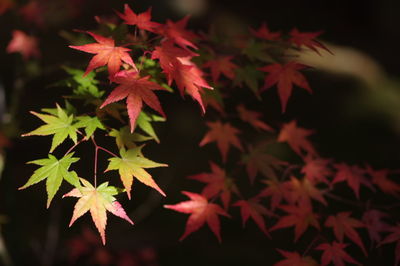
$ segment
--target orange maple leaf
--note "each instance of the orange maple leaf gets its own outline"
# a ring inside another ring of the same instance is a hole
[[[210,129],[201,141],[199,145],[200,147],[212,142],[216,141],[222,157],[224,163],[226,162],[228,150],[231,144],[243,152],[243,148],[237,135],[240,131],[232,126],[228,123],[223,124],[219,121],[214,122],[208,122],[206,123]]]
[[[92,43],[80,46],[68,46],[71,48],[93,54],[96,54],[90,61],[88,66],[83,76],[85,76],[90,72],[96,68],[106,65],[108,66],[108,71],[111,78],[119,71],[122,63],[122,61],[131,66],[136,70],[137,69],[132,59],[128,53],[130,49],[122,47],[116,47],[113,39],[104,37],[100,35],[95,34],[91,32],[87,31],[87,33],[93,37],[98,43]]]
[[[221,243],[220,228],[220,223],[218,215],[222,215],[227,217],[231,216],[223,210],[219,205],[213,203],[209,203],[207,199],[203,196],[199,194],[183,191],[183,194],[190,198],[190,201],[186,201],[173,205],[164,205],[165,208],[174,210],[178,212],[187,213],[191,214],[186,224],[185,232],[179,240],[181,241],[187,237],[190,234],[200,229],[206,222],[211,230],[215,235]]]

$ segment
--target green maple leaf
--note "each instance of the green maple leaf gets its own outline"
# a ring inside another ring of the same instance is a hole
[[[164,122],[165,120],[165,118],[164,117],[152,114],[146,114],[145,112],[141,112],[138,117],[136,122],[138,127],[141,129],[150,136],[151,136],[158,144],[159,140],[157,136],[151,123],[152,122]]]
[[[104,126],[98,118],[99,117],[82,116],[76,117],[77,118],[75,119],[79,121],[75,124],[73,125],[77,128],[84,128],[86,134],[86,138],[90,138],[92,136],[96,129],[100,129],[105,130],[105,128]]]
[[[145,136],[141,134],[137,133],[132,133],[130,132],[130,128],[128,126],[124,126],[126,127],[123,127],[118,130],[113,128],[109,134],[109,136],[115,137],[116,144],[119,149],[126,148],[133,148],[137,146],[134,142],[143,142],[149,140],[154,139],[153,137],[149,136]]]
[[[96,98],[100,98],[104,95],[104,91],[99,91],[99,88],[97,86],[99,83],[99,81],[95,79],[96,73],[92,72],[85,76],[83,76],[85,72],[83,70],[66,67],[63,68],[67,73],[71,75],[71,77],[64,81],[65,85],[69,87],[73,88],[73,93],[76,95]]]
[[[169,166],[166,164],[158,163],[150,160],[144,157],[141,150],[144,146],[140,146],[128,150],[122,149],[120,151],[120,157],[114,157],[109,159],[110,162],[106,171],[113,170],[118,170],[122,182],[127,192],[129,200],[130,198],[130,194],[133,181],[133,177],[137,178],[141,182],[157,190],[161,194],[165,197],[165,193],[161,189],[155,182],[152,177],[144,168],[149,168],[164,167]]]
[[[263,79],[264,76],[261,71],[258,70],[256,66],[251,65],[247,65],[242,68],[237,68],[236,71],[235,82],[234,80],[235,85],[243,86],[243,83],[253,91],[258,98],[260,98],[259,93],[259,83],[258,81]]]
[[[48,196],[47,204],[47,208],[48,208],[54,196],[60,187],[63,179],[64,179],[72,185],[80,189],[79,179],[76,172],[68,170],[71,164],[78,161],[80,158],[72,157],[74,153],[70,153],[65,156],[59,160],[53,155],[49,154],[49,158],[36,160],[27,163],[31,164],[35,164],[41,166],[41,167],[34,171],[33,175],[29,179],[26,184],[18,189],[21,190],[40,182],[46,178],[46,189]]]
[[[273,62],[273,60],[270,55],[266,52],[267,45],[265,43],[261,42],[256,42],[255,40],[251,40],[245,48],[243,49],[242,53],[246,55],[249,59],[253,61],[260,60],[264,62]]]
[[[74,115],[69,115],[57,104],[57,115],[42,114],[38,113],[32,111],[31,113],[47,124],[43,125],[36,129],[28,133],[21,135],[24,136],[38,135],[40,136],[53,135],[52,143],[50,153],[68,137],[73,140],[76,145],[77,141],[77,127],[73,123],[74,119]]]

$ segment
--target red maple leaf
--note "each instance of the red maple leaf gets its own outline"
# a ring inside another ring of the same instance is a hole
[[[270,230],[271,231],[278,229],[290,227],[295,226],[295,243],[299,238],[306,230],[310,225],[314,227],[320,231],[320,226],[316,214],[313,213],[312,209],[308,206],[284,205],[278,206],[289,214],[280,218],[278,221]]]
[[[386,236],[384,240],[381,242],[379,246],[385,244],[396,242],[395,251],[395,264],[396,266],[400,264],[400,224],[397,224],[397,226],[390,227],[388,231],[391,232],[388,236]]]
[[[400,185],[397,183],[389,179],[388,176],[391,172],[387,169],[375,170],[371,167],[368,165],[366,169],[366,171],[372,178],[371,182],[378,186],[380,190],[382,190],[385,194],[389,194],[395,196],[399,196],[400,192]]]
[[[202,182],[207,184],[207,186],[203,188],[201,194],[207,198],[210,199],[214,197],[219,195],[222,201],[225,210],[227,210],[229,206],[231,198],[231,193],[233,192],[239,195],[239,191],[232,179],[227,177],[224,170],[217,165],[212,162],[210,162],[211,173],[203,173],[195,175],[189,176],[188,178]]]
[[[328,48],[318,41],[314,39],[316,38],[323,33],[321,32],[323,31],[315,32],[300,32],[295,28],[290,31],[291,38],[288,40],[299,47],[305,46],[319,54],[320,54],[317,48],[320,48],[325,50],[332,54],[332,53]]]
[[[219,220],[218,215],[222,215],[227,217],[231,217],[218,205],[213,203],[209,203],[206,197],[199,194],[183,191],[183,194],[190,198],[190,201],[186,201],[173,205],[164,205],[165,208],[171,209],[179,212],[186,213],[190,213],[190,215],[186,225],[185,231],[181,238],[179,239],[180,241],[187,237],[190,234],[200,229],[206,222],[211,230],[216,236],[221,243],[220,228],[220,224]]]
[[[170,20],[167,20],[166,24],[159,28],[159,29],[158,33],[164,36],[168,39],[172,41],[177,45],[185,49],[188,49],[188,47],[193,47],[191,48],[197,49],[197,46],[191,41],[197,38],[197,35],[190,31],[185,29],[188,21],[190,17],[188,16],[187,16],[180,20],[181,21],[174,22]]]
[[[345,262],[352,263],[352,264],[361,265],[361,264],[356,261],[347,253],[343,250],[349,245],[343,243],[339,243],[335,241],[331,244],[327,243],[320,244],[319,246],[314,249],[318,250],[322,250],[323,252],[321,260],[321,265],[324,266],[328,265],[331,263],[336,266],[346,266]]]
[[[130,70],[132,71],[120,71],[113,77],[113,81],[119,84],[111,93],[103,103],[100,108],[102,108],[109,104],[126,98],[126,101],[130,123],[131,133],[135,127],[136,120],[143,106],[143,102],[159,113],[165,117],[163,110],[157,97],[152,90],[166,90],[156,83],[149,80],[150,76],[140,77],[137,72]]]
[[[303,88],[310,93],[313,93],[306,79],[300,71],[308,66],[291,61],[283,65],[278,63],[271,64],[258,69],[262,71],[269,73],[265,77],[265,82],[264,86],[260,90],[260,92],[270,88],[277,83],[278,92],[280,99],[282,107],[282,113],[286,112],[286,106],[289,98],[292,92],[293,84],[299,87]]]
[[[211,74],[214,84],[216,84],[221,74],[221,73],[226,77],[232,80],[235,78],[235,74],[234,70],[239,67],[237,65],[231,62],[233,56],[217,56],[216,58],[206,62],[203,66],[205,68],[210,68],[211,70]]]
[[[340,243],[343,243],[344,236],[346,236],[361,248],[364,254],[367,255],[367,252],[361,239],[355,228],[360,228],[365,227],[363,223],[356,219],[350,217],[351,212],[340,212],[335,216],[329,216],[325,223],[325,227],[332,227],[336,238]]]
[[[332,185],[337,184],[335,183],[346,181],[349,186],[354,192],[357,198],[358,200],[359,198],[359,193],[360,185],[362,184],[367,187],[374,191],[374,188],[370,182],[366,179],[365,174],[365,170],[357,166],[350,166],[344,163],[339,163],[341,164],[335,164],[334,166],[337,170],[337,172],[332,182]]]
[[[301,168],[301,173],[305,174],[305,178],[307,178],[311,183],[315,184],[320,183],[324,183],[329,184],[328,178],[332,176],[333,175],[333,171],[329,167],[330,162],[331,164],[331,159],[315,158],[314,156],[308,155],[307,156],[303,158],[305,162],[305,165]]]
[[[284,199],[286,192],[287,189],[283,183],[273,180],[267,180],[263,182],[268,186],[262,190],[257,196],[258,197],[271,197],[271,208],[273,211],[277,207],[278,207],[282,200]]]
[[[314,186],[309,180],[305,178],[301,181],[298,179],[292,176],[290,181],[285,182],[285,187],[287,188],[285,192],[286,198],[288,202],[292,204],[296,203],[300,206],[307,206],[310,208],[312,207],[311,203],[311,199],[317,200],[326,206],[328,205],[324,198],[321,191]]]
[[[138,14],[134,13],[127,3],[124,6],[124,12],[123,14],[118,12],[117,13],[121,19],[123,19],[125,24],[137,26],[137,28],[145,30],[152,32],[156,32],[155,31],[161,24],[154,22],[151,21],[151,7],[145,12]]]
[[[180,66],[179,58],[190,58],[199,55],[191,51],[183,49],[175,46],[173,42],[168,40],[162,42],[161,45],[156,47],[152,54],[151,60],[158,59],[160,63],[161,69],[162,67],[164,73],[167,74],[168,79],[168,83],[172,83],[172,76],[170,75],[174,70],[176,68]]]
[[[317,154],[311,142],[306,138],[314,133],[314,131],[303,128],[297,126],[297,121],[293,120],[291,122],[284,124],[279,134],[277,141],[280,142],[287,142],[290,147],[299,155],[302,156],[302,150],[309,154],[313,155]]]
[[[262,113],[246,109],[244,105],[240,104],[236,108],[240,118],[242,121],[247,122],[251,125],[256,129],[258,130],[259,129],[271,132],[274,132],[274,129],[270,126],[264,122],[259,119],[262,117]]]
[[[265,234],[270,237],[270,236],[266,227],[263,215],[267,215],[271,216],[275,215],[269,211],[263,206],[259,203],[260,198],[255,197],[257,198],[252,198],[248,200],[240,200],[233,204],[233,206],[237,206],[241,208],[241,213],[243,228],[250,217],[251,217],[260,229]]]
[[[136,71],[137,70],[135,65],[132,59],[128,53],[130,49],[122,47],[116,47],[113,39],[104,37],[100,35],[95,34],[91,32],[87,31],[98,43],[92,43],[80,46],[68,46],[71,48],[75,49],[89,53],[96,54],[90,61],[88,66],[83,76],[85,76],[90,72],[96,68],[106,65],[108,66],[108,71],[111,78],[119,71],[122,63],[122,61],[133,67]]]
[[[388,217],[388,215],[378,210],[370,209],[372,210],[368,210],[363,214],[362,221],[368,231],[369,236],[372,242],[380,243],[381,241],[381,233],[383,232],[387,232],[390,230],[390,226],[385,222],[384,223],[383,218]]]
[[[280,254],[286,258],[274,264],[274,266],[316,266],[318,265],[316,261],[312,258],[309,256],[306,257],[302,256],[297,252],[291,252],[278,249],[277,250]]]
[[[23,57],[24,61],[32,57],[36,57],[36,58],[40,57],[40,52],[38,48],[38,42],[37,38],[28,35],[22,31],[18,30],[14,30],[12,34],[12,39],[8,45],[7,48],[7,53],[16,53],[14,52],[20,53]]]
[[[201,70],[193,63],[190,65],[178,62],[173,69],[170,76],[174,79],[177,86],[182,96],[185,92],[198,102],[201,108],[203,113],[205,113],[205,108],[202,100],[201,93],[203,88],[212,89],[210,90],[214,89],[202,78],[203,74]],[[168,83],[171,85],[171,79]]]
[[[256,146],[248,146],[248,153],[242,157],[242,161],[246,166],[246,170],[251,184],[253,184],[257,175],[259,172],[267,178],[270,179],[277,179],[277,176],[275,172],[281,170],[283,167],[288,165],[288,163],[280,160],[271,155],[266,152],[266,147],[268,143],[261,143]]]
[[[243,151],[243,148],[237,136],[237,134],[241,132],[227,123],[224,124],[219,121],[214,122],[208,122],[206,123],[210,129],[206,134],[201,141],[199,145],[200,147],[205,145],[211,142],[217,142],[217,146],[220,151],[222,158],[223,162],[226,162],[228,151],[230,146],[232,145],[239,149],[239,150]]]
[[[279,40],[281,36],[281,33],[279,32],[271,32],[265,22],[263,22],[259,29],[255,30],[254,29],[250,29],[251,32],[255,37],[266,40],[273,41]]]

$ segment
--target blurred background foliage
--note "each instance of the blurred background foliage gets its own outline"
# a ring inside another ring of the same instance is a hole
[[[268,123],[277,128],[284,122],[296,119],[305,127],[315,129],[317,133],[313,138],[322,155],[339,161],[362,164],[367,163],[377,168],[399,169],[400,150],[400,60],[397,52],[400,45],[399,15],[400,2],[389,0],[346,1],[338,0],[328,4],[323,1],[282,1],[176,0],[109,1],[105,0],[43,0],[13,2],[14,7],[0,15],[0,116],[2,122],[0,168],[3,172],[0,181],[0,253],[10,257],[3,257],[3,262],[9,265],[261,265],[270,265],[281,257],[273,248],[295,249],[309,245],[301,240],[293,245],[291,231],[271,243],[253,224],[242,229],[239,218],[222,221],[223,244],[219,245],[209,230],[204,228],[181,243],[177,240],[181,234],[187,217],[164,210],[161,204],[174,203],[181,199],[180,190],[200,191],[201,186],[185,179],[188,175],[208,171],[208,161],[218,158],[217,150],[212,147],[199,150],[198,143],[206,129],[197,106],[190,100],[182,101],[179,95],[163,95],[161,99],[169,121],[156,129],[162,144],[147,145],[147,151],[155,161],[168,163],[171,167],[152,171],[168,196],[165,200],[156,193],[142,187],[135,190],[132,201],[120,200],[136,224],[132,227],[112,217],[109,221],[107,247],[102,247],[89,218],[85,217],[71,228],[67,227],[72,211],[73,202],[57,198],[50,209],[46,211],[44,185],[20,192],[16,189],[25,182],[34,169],[24,162],[47,155],[47,138],[19,138],[20,133],[32,130],[38,123],[28,112],[51,106],[69,91],[48,86],[66,77],[61,65],[80,66],[83,56],[67,47],[75,36],[74,29],[90,30],[97,27],[95,16],[105,19],[115,20],[114,10],[121,10],[125,1],[140,13],[152,5],[154,21],[164,22],[168,18],[175,20],[192,13],[190,28],[206,32],[211,26],[216,35],[237,35],[266,21],[271,29],[287,32],[294,27],[304,31],[324,30],[322,37],[334,54],[317,57],[305,54],[299,55],[302,60],[315,68],[306,74],[314,91],[312,96],[295,91],[285,115],[281,115],[275,90],[266,91],[263,107],[255,98],[245,100],[246,105],[259,107],[265,112]],[[7,54],[5,50],[15,28],[38,36],[41,58],[25,62],[19,54]],[[30,9],[42,8],[41,17],[26,16],[19,8],[40,3]],[[364,265],[376,265],[385,254],[372,254]],[[87,168],[81,171],[91,172],[91,147],[87,147]],[[393,251],[389,248],[386,255],[392,257]],[[363,257],[354,250],[355,257]]]

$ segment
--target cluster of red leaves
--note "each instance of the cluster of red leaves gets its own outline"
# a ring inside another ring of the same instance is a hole
[[[264,22],[258,30],[251,29],[249,39],[237,41],[241,54],[221,54],[211,49],[210,57],[200,64],[195,64],[193,59],[203,52],[201,42],[207,42],[208,36],[200,36],[186,29],[189,17],[176,21],[168,20],[163,24],[152,21],[151,9],[137,14],[126,4],[123,13],[115,12],[135,34],[118,43],[111,37],[88,31],[87,32],[96,42],[70,47],[93,55],[86,69],[85,74],[107,67],[109,83],[115,86],[99,107],[103,108],[125,99],[131,133],[135,130],[136,121],[144,104],[165,117],[160,101],[154,91],[165,90],[152,76],[141,72],[140,57],[158,61],[167,84],[176,85],[181,95],[188,94],[198,102],[204,114],[207,104],[218,110],[222,116],[206,123],[209,130],[200,141],[200,146],[215,143],[221,155],[223,166],[210,162],[211,171],[194,175],[189,178],[206,184],[200,194],[186,191],[182,192],[189,200],[164,207],[183,213],[190,214],[181,240],[199,229],[206,223],[217,238],[221,241],[219,216],[232,217],[231,209],[240,210],[243,226],[251,219],[266,236],[273,238],[279,229],[294,228],[294,242],[298,241],[309,229],[325,235],[322,241],[315,241],[313,250],[322,251],[320,265],[360,264],[345,251],[350,242],[355,245],[367,256],[366,241],[359,234],[359,230],[367,230],[370,240],[376,247],[396,242],[396,264],[400,263],[400,225],[390,225],[385,221],[390,215],[378,209],[366,209],[361,217],[346,210],[324,216],[315,210],[319,207],[329,207],[332,201],[344,199],[334,194],[339,184],[345,184],[359,201],[364,188],[368,188],[371,193],[379,191],[396,197],[400,196],[400,185],[391,179],[392,172],[387,169],[375,170],[369,166],[351,165],[320,156],[309,137],[315,132],[298,126],[295,119],[276,130],[264,121],[262,113],[248,108],[241,103],[236,106],[235,116],[261,134],[274,134],[271,142],[289,147],[301,160],[301,164],[294,165],[269,153],[267,143],[251,143],[240,139],[242,131],[225,117],[226,113],[222,103],[206,94],[214,88],[204,78],[209,75],[215,88],[231,84],[250,87],[258,97],[264,91],[276,85],[281,104],[281,111],[285,113],[294,85],[312,93],[309,83],[302,73],[307,67],[295,61],[285,61],[282,56],[276,61],[263,44],[273,43],[286,48],[280,53],[285,54],[285,49],[310,50],[319,54],[320,49],[330,51],[316,39],[322,32],[300,32],[295,28],[285,36],[279,32],[271,32]],[[6,51],[21,53],[25,59],[40,56],[36,39],[16,30]],[[237,164],[240,174],[246,172],[251,185],[263,183],[265,187],[251,196],[244,196],[239,187],[236,172],[225,169],[229,160],[233,158],[231,146],[240,152],[241,159]],[[285,258],[275,265],[318,265],[312,257],[293,252],[277,250]],[[264,72],[264,86],[258,87],[257,79],[247,73],[248,69],[241,67],[244,53],[249,61],[260,57],[262,64],[254,70]],[[43,7],[40,1],[31,1],[19,11],[27,20],[42,25],[42,18],[37,16]],[[7,1],[0,8],[0,13],[11,7]],[[147,51],[138,51],[145,42]]]
[[[193,33],[185,29],[188,20],[188,16],[177,22],[168,20],[165,24],[161,24],[151,21],[151,9],[143,13],[139,14],[134,13],[126,3],[124,13],[116,13],[123,19],[125,24],[136,27],[137,29],[150,32],[163,38],[160,44],[154,47],[154,51],[146,51],[146,54],[151,54],[152,60],[157,58],[170,86],[174,81],[182,95],[186,92],[198,102],[205,113],[205,108],[201,96],[203,88],[212,89],[203,78],[203,73],[191,60],[193,57],[198,55],[189,48],[196,49],[198,48],[191,42],[198,37]],[[129,53],[131,50],[121,46],[115,46],[114,40],[91,32],[87,32],[98,42],[79,46],[69,46],[72,48],[89,53],[96,54],[91,60],[86,70],[85,75],[99,67],[107,65],[110,82],[119,84],[108,97],[101,106],[101,109],[109,104],[127,98],[126,103],[132,132],[134,131],[136,120],[143,106],[143,102],[159,113],[165,116],[157,96],[151,91],[164,89],[156,83],[149,80],[150,76],[141,77],[138,69]],[[130,69],[121,71],[121,64],[126,63]]]
[[[344,265],[347,263],[361,265],[344,250],[352,242],[367,256],[366,241],[360,235],[359,230],[367,230],[372,245],[376,248],[386,243],[397,242],[396,250],[400,244],[399,228],[385,222],[391,215],[376,209],[366,209],[361,217],[357,218],[354,214],[348,211],[342,211],[334,214],[322,215],[315,210],[321,207],[329,207],[334,200],[343,200],[335,193],[339,183],[345,183],[353,193],[355,199],[360,199],[364,187],[373,192],[378,191],[400,197],[400,186],[390,178],[392,172],[386,169],[376,170],[369,166],[364,167],[342,163],[335,163],[333,159],[321,158],[309,137],[315,132],[298,126],[295,120],[283,125],[274,139],[276,143],[286,143],[304,162],[299,165],[292,165],[279,159],[268,153],[268,145],[262,143],[255,147],[250,146],[246,151],[237,136],[239,131],[228,123],[224,124],[218,121],[207,125],[211,128],[199,145],[215,141],[221,153],[223,163],[227,162],[229,144],[237,147],[242,154],[242,161],[252,184],[259,180],[267,185],[257,195],[247,198],[243,196],[237,183],[241,177],[227,175],[225,170],[213,162],[209,163],[212,171],[188,177],[207,184],[200,194],[185,192],[192,200],[164,206],[177,212],[192,213],[186,225],[185,232],[181,239],[186,238],[188,234],[197,230],[206,223],[221,242],[219,215],[230,217],[235,215],[231,207],[239,207],[244,226],[250,217],[261,231],[269,237],[276,237],[272,233],[279,229],[294,227],[294,242],[298,241],[311,227],[325,236],[315,242],[313,248],[323,252],[320,261],[321,265]],[[296,252],[277,250],[286,258],[275,265],[319,265],[311,256],[303,256]],[[222,208],[215,203],[219,197],[222,203]],[[397,254],[396,263],[400,262]]]

